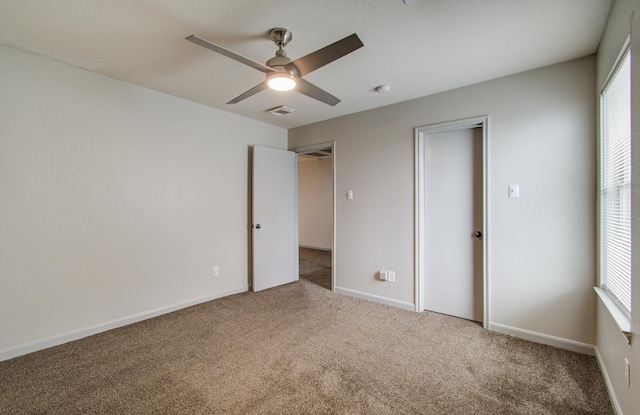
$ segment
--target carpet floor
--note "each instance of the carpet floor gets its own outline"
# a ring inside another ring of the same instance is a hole
[[[300,247],[299,250],[299,274],[300,278],[305,279],[315,284],[327,289],[331,290],[331,251],[327,251],[305,248]]]
[[[0,363],[0,414],[459,414],[614,414],[595,358],[486,331],[476,323],[428,312],[415,313],[336,294],[303,277],[298,282],[256,293],[249,292],[230,296]]]

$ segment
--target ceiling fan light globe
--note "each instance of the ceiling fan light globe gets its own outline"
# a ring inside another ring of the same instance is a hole
[[[285,73],[275,73],[269,75],[267,83],[270,88],[277,91],[289,91],[293,89],[296,85],[295,79],[292,75]]]

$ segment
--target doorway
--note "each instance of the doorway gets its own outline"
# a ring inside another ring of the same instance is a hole
[[[428,310],[481,322],[487,328],[489,323],[488,278],[488,206],[487,201],[488,187],[488,116],[416,128],[416,311]]]
[[[334,226],[335,220],[334,187],[334,143],[329,143],[294,149],[298,156],[298,214],[299,268],[300,278],[330,290],[334,288],[334,257],[335,235]]]

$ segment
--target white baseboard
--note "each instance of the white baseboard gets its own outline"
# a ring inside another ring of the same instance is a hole
[[[495,323],[489,323],[489,330],[509,335],[527,340],[560,348],[588,355],[594,355],[595,351],[595,346],[588,344],[571,340],[545,334]]]
[[[604,381],[607,388],[608,394],[612,404],[612,406],[616,415],[623,415],[623,411],[618,402],[609,376],[603,361],[600,353],[598,347],[595,347],[595,354],[596,360],[599,366]]]
[[[52,347],[76,340],[116,328],[121,327],[181,309],[227,296],[248,291],[248,286],[244,286],[229,290],[211,295],[163,307],[104,323],[99,324],[48,338],[31,342],[25,344],[0,351],[0,361],[11,359],[20,356],[40,350]]]
[[[331,248],[321,247],[306,245],[299,245],[300,248],[304,248],[316,250],[327,251],[332,251],[332,249]]]
[[[341,294],[362,299],[391,306],[402,309],[410,311],[415,311],[415,306],[413,303],[409,303],[391,299],[384,297],[378,296],[344,288],[339,287],[335,287],[335,292]]]

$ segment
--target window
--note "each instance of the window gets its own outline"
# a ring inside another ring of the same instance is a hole
[[[629,48],[623,53],[602,92],[600,112],[601,116],[601,134],[600,141],[601,149],[600,216],[600,285],[629,318],[631,310],[631,78],[631,58]]]

